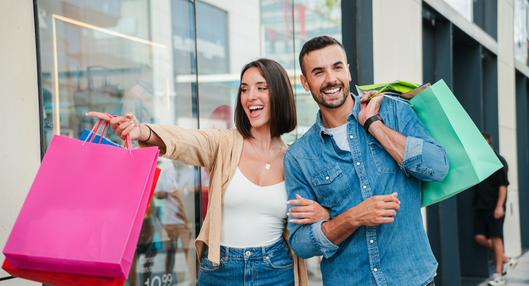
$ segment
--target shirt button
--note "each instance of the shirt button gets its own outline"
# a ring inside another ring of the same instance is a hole
[[[348,137],[351,139],[355,138],[351,135]]]
[[[325,179],[328,180],[329,180],[329,176],[326,176]]]
[[[362,187],[365,189],[368,187],[365,185]]]
[[[356,162],[356,165],[360,165],[360,162]]]
[[[374,243],[374,240],[372,240],[368,241],[372,244]]]
[[[376,268],[374,268],[373,271],[376,272],[379,270]]]

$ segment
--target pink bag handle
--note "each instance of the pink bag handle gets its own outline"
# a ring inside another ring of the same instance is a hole
[[[90,138],[90,143],[94,143],[96,137],[99,132],[99,130],[101,127],[101,123],[104,121],[103,125],[104,124],[102,132],[101,132],[98,144],[101,144],[110,124],[109,122],[104,120],[100,119],[97,122],[90,131],[88,135],[83,142],[83,146]],[[129,135],[127,135],[123,146],[124,147],[128,149],[130,154],[132,147],[131,141]],[[105,114],[112,118],[116,117],[117,116],[109,113]],[[93,136],[92,138],[90,137]]]
[[[106,134],[108,127],[111,124],[107,121],[105,121],[105,124],[100,136],[100,138],[98,144],[101,144],[103,141],[103,139]]]
[[[124,147],[125,147],[129,150],[129,154],[131,152],[132,148],[131,139],[130,141],[130,137],[128,134],[125,138]],[[106,115],[112,118],[116,117],[118,116],[108,113],[106,113]],[[107,126],[105,128],[110,124],[107,121]]]
[[[99,119],[98,121],[93,127],[90,131],[86,138],[84,139],[83,144],[83,145],[90,140],[90,144],[94,142],[96,137],[99,132],[100,126],[101,128],[101,122],[104,120]],[[105,121],[103,130],[100,136],[100,138],[98,144],[102,144],[101,143],[108,127],[109,123]]]

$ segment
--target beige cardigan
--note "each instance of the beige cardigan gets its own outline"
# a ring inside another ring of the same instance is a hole
[[[209,171],[209,177],[208,210],[196,242],[197,254],[199,261],[206,247],[208,247],[208,259],[216,264],[220,264],[220,249],[223,195],[239,164],[243,146],[243,137],[236,129],[222,130],[195,130],[165,125],[149,125],[154,132],[161,138],[167,149],[163,156],[174,160],[178,160],[188,164],[206,167]],[[303,260],[298,257],[291,251],[294,259],[295,286],[302,286],[308,285],[307,269]]]

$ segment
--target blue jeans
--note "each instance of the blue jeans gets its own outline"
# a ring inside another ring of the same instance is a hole
[[[273,286],[289,286],[294,284],[293,260],[288,246],[284,239],[282,239],[270,246],[246,248],[234,248],[221,246],[221,264],[215,267],[212,262],[207,259],[207,250],[201,260],[199,276],[199,286],[264,286],[268,285]]]

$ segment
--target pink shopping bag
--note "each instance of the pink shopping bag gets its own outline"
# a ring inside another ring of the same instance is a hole
[[[126,149],[87,142],[63,136],[54,136],[47,151],[27,197],[6,244],[3,252],[13,266],[22,269],[59,272],[110,277],[127,277],[131,266],[143,219],[147,206],[154,177],[159,150],[155,147],[136,149]]]
[[[19,269],[15,267],[6,259],[1,267],[13,276],[44,283],[55,286],[121,286],[125,285],[125,278],[100,277],[96,276],[88,276],[84,275],[42,271]]]

